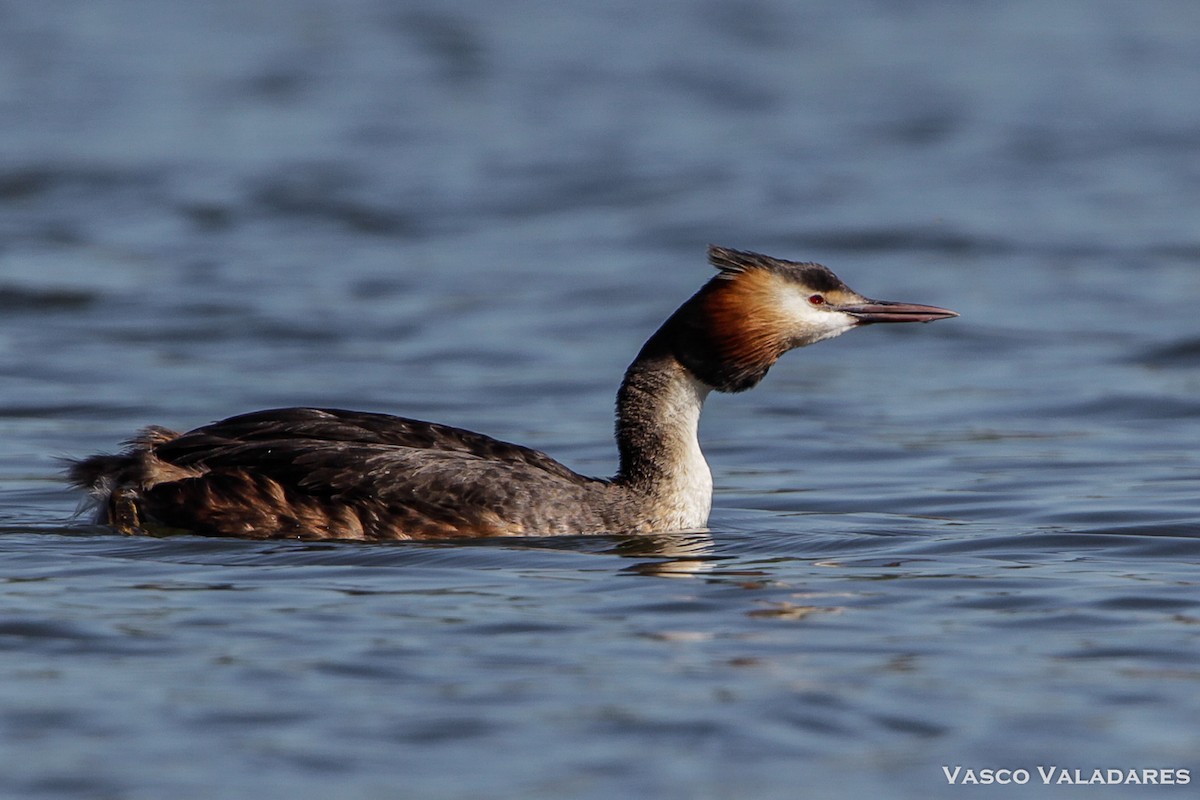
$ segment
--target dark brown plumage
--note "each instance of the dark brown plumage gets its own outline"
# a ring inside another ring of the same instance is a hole
[[[258,538],[289,537],[367,539],[395,538],[397,528],[411,538],[436,538],[462,534],[481,536],[528,533],[527,526],[548,523],[545,507],[539,511],[536,488],[555,483],[561,496],[587,495],[604,481],[582,477],[540,452],[461,429],[380,414],[333,409],[287,408],[244,414],[179,435],[154,428],[154,437],[139,437],[122,456],[97,456],[72,466],[70,478],[78,484],[94,486],[98,477],[109,476],[119,485],[137,484],[136,501],[118,491],[111,495],[109,517],[133,522],[130,528]]]

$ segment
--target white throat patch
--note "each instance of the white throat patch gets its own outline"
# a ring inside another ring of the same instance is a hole
[[[805,346],[841,335],[855,326],[857,322],[851,315],[823,305],[813,305],[805,294],[790,286],[781,286],[778,298],[779,307],[784,313],[791,325],[790,337],[796,347]]]

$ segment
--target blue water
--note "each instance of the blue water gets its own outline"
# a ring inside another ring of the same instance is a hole
[[[715,0],[708,2],[79,2],[0,4],[0,778],[0,796],[27,798],[845,798],[963,797],[942,767],[1028,769],[1032,782],[997,796],[1191,797],[1200,778],[1200,322],[1199,6],[1186,0],[1141,3],[1010,0],[990,3]],[[655,326],[709,276],[707,242],[824,262],[867,295],[952,307],[963,317],[927,326],[874,327],[788,355],[753,393],[710,399],[701,432],[718,488],[710,531],[679,536],[374,545],[121,537],[78,519],[54,458],[108,450],[150,422],[182,429],[255,407],[312,404],[385,411],[451,423],[539,447],[585,473],[612,473],[611,399],[622,370]],[[1190,786],[1041,786],[1036,767],[1189,770]]]

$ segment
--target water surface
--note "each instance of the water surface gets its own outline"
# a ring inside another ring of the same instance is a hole
[[[1190,769],[1200,781],[1200,618],[1196,443],[1200,440],[1200,264],[1196,9],[1190,2],[792,3],[773,0],[654,3],[124,3],[0,4],[0,699],[0,795],[36,798],[957,797],[941,767],[1036,768]],[[865,295],[951,306],[963,317],[935,325],[870,328],[787,356],[755,392],[710,399],[701,432],[718,488],[710,531],[670,536],[375,545],[124,538],[75,518],[54,457],[112,449],[145,423],[187,428],[242,410],[303,403],[385,411],[456,424],[544,449],[584,473],[612,473],[612,392],[643,339],[710,274],[702,255],[708,241],[828,264]],[[1184,796],[1187,787],[1028,786],[1022,796]]]

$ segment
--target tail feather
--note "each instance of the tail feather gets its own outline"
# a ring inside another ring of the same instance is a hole
[[[119,454],[99,454],[79,459],[68,459],[64,475],[72,487],[86,491],[97,510],[96,519],[97,523],[114,525],[123,530],[136,527],[136,504],[139,491],[155,482],[153,448],[180,435],[176,432],[155,426],[141,431],[137,437],[126,442],[127,448]]]
[[[135,465],[137,460],[134,456],[127,454],[114,455],[110,454],[101,454],[79,459],[69,459],[66,471],[66,479],[73,488],[84,490],[93,494],[110,492],[121,476],[128,473],[129,468]]]

